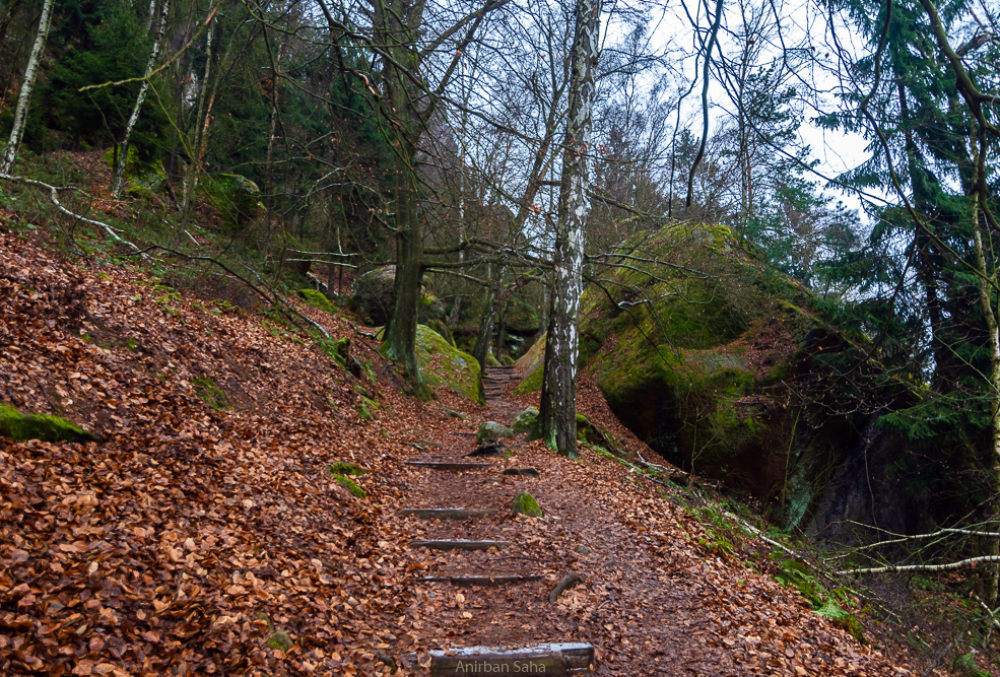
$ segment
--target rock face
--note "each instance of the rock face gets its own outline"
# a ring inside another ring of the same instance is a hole
[[[353,287],[353,301],[355,308],[370,320],[376,326],[384,325],[392,314],[395,300],[395,265],[388,265],[371,270],[357,278]],[[431,293],[422,293],[418,309],[418,321],[423,324],[436,325],[444,318],[445,310],[443,302]]]
[[[685,224],[637,234],[622,244],[616,265],[600,272],[604,287],[590,286],[583,296],[580,321],[581,365],[592,374],[617,417],[663,457],[686,470],[723,481],[729,487],[763,501],[775,520],[821,531],[837,520],[854,519],[870,524],[876,511],[879,525],[903,528],[906,511],[898,510],[899,494],[875,500],[864,478],[845,472],[865,450],[863,436],[871,417],[829,415],[830,385],[836,383],[834,363],[848,353],[863,354],[809,308],[815,303],[807,291],[739,251],[726,227]],[[532,349],[518,366],[527,376],[517,389],[525,391],[539,387],[543,350]],[[885,473],[902,444],[883,435],[879,441]]]
[[[358,310],[370,319],[373,325],[384,325],[392,313],[394,302],[395,266],[390,265],[374,269],[358,277],[354,284],[353,293],[353,300]]]
[[[424,325],[417,325],[416,353],[417,363],[424,381],[431,386],[443,386],[455,391],[476,402],[482,404],[484,400],[480,385],[480,367],[474,357],[457,349],[440,334]]]

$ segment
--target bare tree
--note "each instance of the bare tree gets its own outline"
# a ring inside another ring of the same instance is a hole
[[[25,123],[32,90],[36,79],[40,58],[47,38],[50,25],[53,5],[53,0],[44,0],[38,27],[32,49],[26,67],[18,98],[13,124],[6,149],[3,158],[0,162],[0,174],[11,174],[19,149]]]

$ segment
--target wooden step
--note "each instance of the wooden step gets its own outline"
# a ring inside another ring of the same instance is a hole
[[[453,508],[405,508],[399,512],[404,515],[414,515],[426,519],[433,519],[456,520],[479,518],[495,513],[495,510],[485,509],[476,509],[455,507]]]
[[[420,580],[424,582],[438,582],[447,583],[460,586],[496,586],[540,580],[544,577],[536,574],[521,575],[513,574],[506,574],[502,575],[469,575],[447,576],[432,576],[424,577]]]
[[[439,461],[428,460],[424,461],[407,461],[406,465],[433,469],[438,470],[455,470],[459,471],[464,470],[480,470],[492,467],[491,463],[475,462],[447,461]]]
[[[479,646],[438,649],[430,651],[431,660],[430,674],[435,677],[476,674],[512,674],[516,673],[553,675],[562,676],[580,673],[588,670],[594,661],[594,649],[590,644],[574,642],[546,643],[525,647],[493,647]]]
[[[518,476],[539,477],[540,473],[537,469],[525,467],[527,468],[508,468],[503,471],[503,475],[514,476]]]
[[[511,544],[507,541],[485,540],[451,539],[431,539],[427,540],[415,540],[410,543],[410,547],[447,550],[485,550],[491,548],[503,548]]]

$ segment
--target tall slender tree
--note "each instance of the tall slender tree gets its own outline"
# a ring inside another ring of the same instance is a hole
[[[588,197],[590,141],[595,90],[595,70],[598,58],[601,9],[601,0],[577,0],[574,16],[575,26],[569,85],[569,108],[564,142],[553,259],[552,294],[550,307],[540,412],[541,433],[549,446],[572,458],[576,452],[576,389],[578,342],[579,338],[577,324],[582,285],[582,270],[585,238],[584,231],[589,208]]]

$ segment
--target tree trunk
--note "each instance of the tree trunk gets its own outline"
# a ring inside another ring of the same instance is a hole
[[[3,158],[0,162],[0,174],[11,174],[13,170],[24,128],[31,93],[37,74],[40,57],[47,39],[52,14],[53,0],[44,0],[38,28],[34,42],[25,71],[25,75],[20,89],[13,123],[7,147]]]
[[[588,156],[595,91],[594,72],[597,60],[600,25],[601,0],[577,0],[575,11],[575,32],[571,58],[568,113],[560,188],[554,254],[554,276],[550,309],[539,421],[543,437],[549,446],[570,457],[576,455],[576,364],[578,348],[577,318],[582,288],[582,267],[584,248],[584,227],[589,208],[587,189],[589,178]]]
[[[394,287],[395,299],[393,311],[387,328],[388,356],[402,366],[407,380],[419,397],[429,397],[430,391],[420,380],[415,354],[417,316],[422,274],[423,237],[417,222],[417,198],[415,186],[403,185],[397,189],[397,219],[398,229],[396,238],[397,256]]]
[[[121,141],[114,172],[111,189],[113,196],[120,198],[122,194],[130,140],[131,135],[137,122],[149,88],[149,80],[156,65],[163,40],[169,9],[169,0],[163,0],[160,10],[160,16],[157,31],[146,67],[143,80]],[[150,22],[155,11],[156,0],[150,0]]]
[[[1000,327],[994,307],[992,289],[997,277],[989,272],[984,242],[984,235],[978,205],[978,193],[973,193],[972,220],[976,259],[976,264],[980,271],[977,277],[981,308],[987,325],[990,355],[990,374],[988,387],[990,394],[990,421],[991,443],[989,457],[992,469],[989,479],[995,502],[1000,494]],[[995,608],[1000,590],[1000,567],[994,565],[989,567],[985,577],[985,594],[989,608]],[[987,554],[995,556],[1000,555],[1000,539],[990,538],[986,544]],[[1000,505],[994,504],[991,508],[991,517],[1000,522]]]
[[[203,152],[207,140],[206,136],[210,120],[212,101],[208,96],[213,50],[214,25],[207,28],[206,43],[205,65],[199,95],[198,106],[193,139],[189,149],[189,162],[182,184],[181,210],[184,220],[188,217],[190,208],[197,199],[197,190]]]

